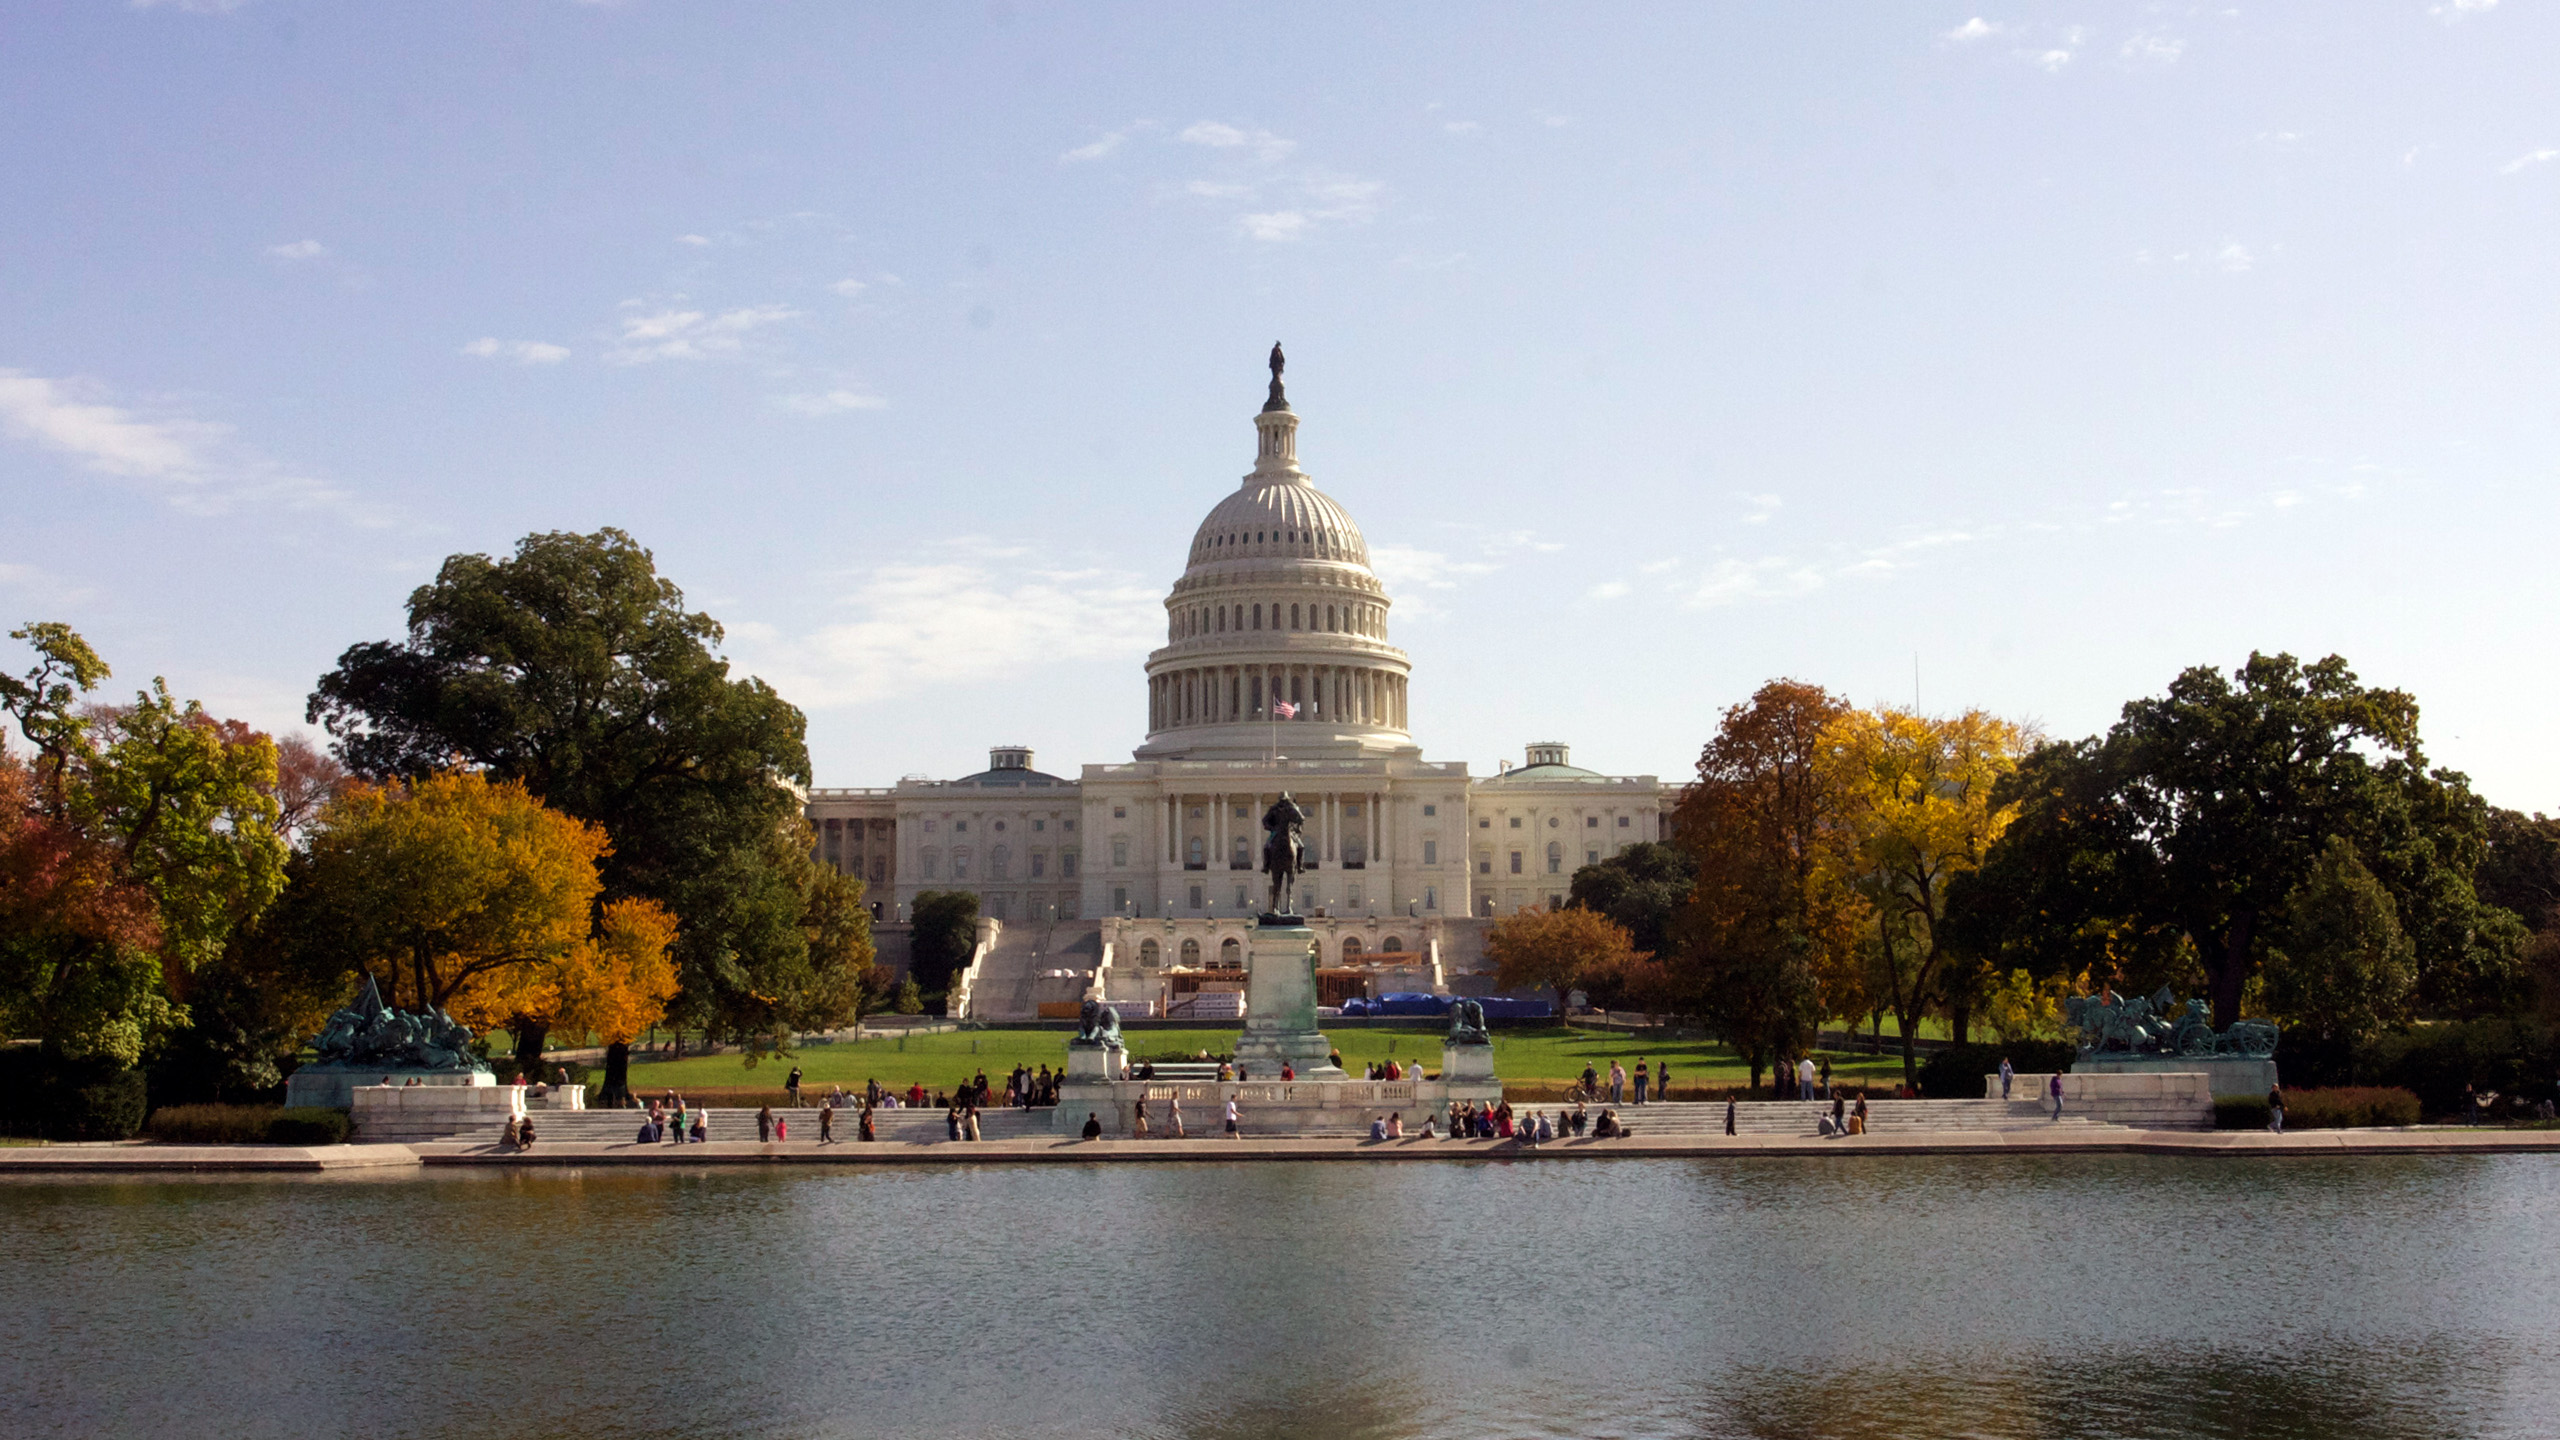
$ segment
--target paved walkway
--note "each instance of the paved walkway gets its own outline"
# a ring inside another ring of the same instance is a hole
[[[683,1146],[612,1143],[544,1143],[528,1154],[472,1142],[322,1147],[75,1145],[0,1148],[0,1174],[94,1174],[245,1171],[383,1173],[401,1167],[685,1167],[776,1164],[837,1166],[1230,1162],[1239,1161],[1537,1161],[1612,1158],[1878,1157],[1953,1154],[2136,1154],[2253,1157],[2435,1154],[2560,1153],[2560,1131],[2433,1128],[2292,1132],[2166,1132],[2093,1127],[2083,1131],[1959,1131],[1825,1140],[1786,1136],[1700,1136],[1562,1141],[1529,1148],[1512,1141],[1405,1140],[1376,1142],[1335,1137],[1085,1141],[1045,1137],[975,1142],[788,1143],[722,1142]]]

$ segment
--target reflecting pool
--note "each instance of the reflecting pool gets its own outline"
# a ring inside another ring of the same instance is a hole
[[[632,1437],[970,1436],[1288,1437],[1543,1436],[2431,1437],[2560,1432],[2560,1156],[2268,1160],[2068,1157],[1436,1164],[1275,1163],[454,1175],[393,1180],[0,1181],[0,1430],[13,1435]]]

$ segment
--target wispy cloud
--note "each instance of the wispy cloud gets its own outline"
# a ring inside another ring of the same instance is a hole
[[[2072,52],[2064,48],[2052,48],[2039,52],[2031,57],[2034,64],[2050,73],[2058,73],[2068,66],[2073,57]]]
[[[325,257],[330,254],[327,247],[315,239],[305,239],[267,247],[265,253],[272,258],[288,262],[297,262],[313,260]]]
[[[1242,232],[1252,239],[1267,242],[1284,242],[1302,238],[1311,222],[1307,212],[1291,210],[1285,211],[1250,213],[1239,216],[1237,222]]]
[[[751,668],[808,708],[847,708],[900,700],[931,689],[996,680],[1019,686],[1025,674],[1059,664],[1136,659],[1160,640],[1163,615],[1159,590],[1133,575],[1107,569],[1028,566],[1019,563],[1032,550],[969,536],[943,545],[940,558],[864,571],[835,603],[851,618],[794,639],[755,625],[733,627],[732,636]]]
[[[1969,43],[1991,38],[2005,32],[2006,27],[1977,16],[1941,34],[1943,40],[1955,43]]]
[[[2242,241],[2230,240],[2220,244],[2160,253],[2147,248],[2136,250],[2132,258],[2137,265],[2164,264],[2174,266],[2207,268],[2229,274],[2246,273],[2254,269],[2261,259],[2282,253],[2283,246],[2278,244],[2265,247],[2265,256]]]
[[[2499,168],[2500,174],[2514,174],[2531,167],[2549,162],[2560,157],[2560,149],[2544,148],[2527,152]]]
[[[1185,143],[1217,149],[1244,149],[1264,163],[1274,163],[1286,157],[1296,149],[1296,142],[1261,129],[1247,129],[1216,121],[1202,120],[1181,131],[1178,138]]]
[[[887,409],[888,400],[868,392],[846,388],[835,388],[821,392],[780,395],[774,398],[775,406],[789,413],[813,417],[833,415],[853,411]]]
[[[361,525],[387,522],[342,490],[295,472],[235,442],[231,426],[175,414],[153,414],[112,401],[97,384],[0,370],[0,428],[16,439],[66,457],[89,471],[149,483],[173,506],[193,514],[221,514],[246,505],[271,504],[293,509],[334,511]]]
[[[2485,13],[2495,8],[2499,0],[2447,0],[2431,7],[2429,14],[2447,24],[2455,23],[2472,16]]]
[[[1469,136],[1479,133],[1483,128],[1480,123],[1472,120],[1444,122],[1441,128],[1445,133],[1455,136]]]
[[[1750,507],[1740,523],[1755,525],[1766,523],[1783,505],[1783,497],[1774,493],[1746,495],[1742,497]]]
[[[1149,120],[1139,120],[1119,129],[1106,132],[1090,142],[1067,150],[1059,156],[1060,163],[1069,164],[1089,163],[1108,157],[1117,151],[1133,136],[1156,128],[1156,122]]]
[[[711,246],[714,242],[708,237],[695,233],[689,233],[676,237],[675,243],[689,247],[698,248],[705,248]]]
[[[859,279],[845,278],[832,283],[827,288],[833,293],[846,298],[856,297],[869,288],[868,283]]]
[[[0,589],[14,592],[39,605],[67,605],[80,603],[94,597],[97,587],[76,585],[39,565],[0,561]]]
[[[244,8],[249,0],[130,0],[131,8],[137,10],[168,9],[183,13],[205,15],[227,15]]]
[[[640,364],[663,360],[702,360],[736,355],[743,349],[747,337],[756,331],[801,317],[801,312],[779,303],[734,308],[714,314],[706,311],[668,308],[624,316],[617,342],[604,357],[617,364]]]
[[[1529,116],[1542,125],[1551,128],[1562,128],[1572,124],[1572,117],[1563,113],[1551,111],[1532,111]]]
[[[2120,58],[2131,63],[2169,64],[2177,60],[2185,47],[2183,40],[2154,32],[2138,32],[2123,43],[2119,51]]]
[[[460,347],[459,354],[476,358],[509,358],[522,365],[550,365],[562,362],[572,353],[568,348],[546,342],[526,340],[502,341],[494,337],[481,337]]]

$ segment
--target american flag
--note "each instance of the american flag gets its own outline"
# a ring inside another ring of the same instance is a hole
[[[1274,716],[1278,718],[1294,719],[1298,711],[1298,706],[1285,702],[1274,702],[1271,708]]]

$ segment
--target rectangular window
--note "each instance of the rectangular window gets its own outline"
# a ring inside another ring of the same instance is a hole
[[[1435,866],[1437,862],[1436,854],[1437,850],[1436,840],[1426,838],[1422,845],[1422,863],[1426,866]]]
[[[1586,853],[1586,865],[1598,865],[1600,861],[1600,851],[1596,848],[1587,848]]]
[[[965,851],[954,851],[952,858],[952,878],[956,880],[966,880],[969,876],[969,854]]]
[[[1059,917],[1063,919],[1073,919],[1078,917],[1080,898],[1076,892],[1068,891],[1061,895],[1057,903]]]
[[[1478,874],[1490,875],[1493,871],[1492,861],[1489,855],[1480,854],[1477,863]]]
[[[1490,919],[1494,914],[1495,901],[1492,895],[1488,894],[1478,897],[1478,916]]]
[[[1586,828],[1598,828],[1599,824],[1599,816],[1588,816],[1586,819]]]
[[[1199,884],[1191,884],[1188,889],[1188,900],[1189,908],[1196,910],[1202,909],[1204,905],[1204,887]]]
[[[1617,826],[1620,828],[1629,828],[1632,818],[1624,815],[1617,817]]]
[[[1069,832],[1075,831],[1077,827],[1077,823],[1073,818],[1062,820],[1062,830]]]
[[[1043,852],[1033,851],[1029,857],[1029,876],[1036,879],[1045,877],[1047,856]]]
[[[1065,878],[1075,878],[1078,873],[1078,852],[1066,849],[1059,854],[1059,874]]]
[[[1342,814],[1348,818],[1358,818],[1361,814],[1361,806],[1357,804],[1347,804],[1342,807]]]
[[[1349,908],[1356,909],[1362,905],[1362,890],[1359,884],[1355,883],[1347,886],[1346,897],[1346,903]]]
[[[939,851],[928,849],[922,853],[922,869],[924,878],[930,880],[939,878]]]
[[[1522,821],[1520,817],[1511,817],[1508,823],[1510,828],[1518,829],[1522,827]]]
[[[1515,875],[1523,873],[1523,852],[1515,850],[1509,853],[1509,872]]]
[[[1435,912],[1438,908],[1437,904],[1436,887],[1426,886],[1423,901],[1423,909]]]
[[[1128,891],[1125,887],[1116,887],[1112,890],[1114,913],[1126,913],[1129,904]]]
[[[1125,868],[1128,864],[1129,847],[1126,839],[1115,839],[1111,842],[1112,862],[1115,868]]]
[[[1425,803],[1422,808],[1422,815],[1427,818],[1436,817],[1437,809],[1436,804]]]
[[[1036,832],[1040,832],[1045,830],[1045,819],[1034,819],[1032,828]]]
[[[1118,819],[1126,819],[1126,810],[1124,806],[1114,806],[1113,811],[1113,818]]]

